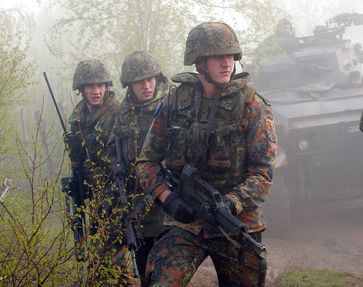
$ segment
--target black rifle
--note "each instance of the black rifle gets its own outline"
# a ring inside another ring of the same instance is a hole
[[[223,198],[219,191],[214,188],[204,180],[200,176],[197,169],[191,165],[188,164],[184,166],[181,179],[177,182],[175,178],[171,179],[176,182],[179,186],[177,190],[185,201],[193,207],[196,212],[196,216],[202,219],[205,219],[202,214],[204,209],[208,208],[212,217],[215,222],[215,226],[232,244],[238,248],[242,248],[244,244],[248,244],[260,255],[266,252],[265,246],[255,240],[246,232],[242,223],[238,218],[232,215]],[[231,235],[241,239],[243,243],[241,244],[232,238]]]
[[[128,201],[128,190],[126,180],[126,167],[128,160],[124,158],[123,151],[123,144],[121,138],[115,135],[115,141],[117,157],[117,160],[115,168],[115,175],[116,183],[120,197],[120,202],[123,209],[123,217],[124,223],[126,227],[126,243],[131,254],[132,262],[132,269],[134,278],[140,278],[139,272],[136,259],[136,253],[141,245],[141,241],[138,237],[136,232],[135,223],[132,219],[127,218],[128,213],[127,209],[131,206]]]
[[[83,260],[83,249],[78,247],[84,235],[85,215],[83,209],[85,205],[85,188],[83,182],[83,174],[82,170],[78,168],[72,167],[72,177],[66,177],[61,179],[62,191],[66,194],[65,198],[66,210],[67,216],[72,218],[72,227],[76,249],[76,254],[77,260]],[[43,72],[44,77],[50,93],[52,99],[58,115],[60,122],[64,132],[64,137],[69,137],[70,133],[67,132],[65,124],[61,115],[47,76],[45,72]],[[72,209],[69,200],[70,197],[72,201]]]

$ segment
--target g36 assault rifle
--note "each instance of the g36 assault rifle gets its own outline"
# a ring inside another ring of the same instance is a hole
[[[201,178],[196,168],[190,164],[186,164],[183,169],[181,178],[178,182],[175,178],[171,179],[179,186],[177,190],[181,196],[196,212],[196,216],[204,220],[203,212],[208,209],[212,218],[214,226],[235,246],[238,248],[242,248],[244,244],[250,245],[254,249],[257,254],[261,255],[266,252],[265,246],[252,238],[246,231],[241,221],[231,213],[219,191],[214,188]],[[241,240],[242,244],[231,237],[231,235]]]

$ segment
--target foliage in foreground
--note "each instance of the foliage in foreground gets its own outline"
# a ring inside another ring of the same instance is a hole
[[[85,228],[87,232],[78,246],[83,255],[80,261],[75,260],[75,254],[80,252],[75,249],[71,227],[75,218],[66,212],[65,194],[61,190],[60,180],[66,155],[65,153],[58,163],[58,169],[51,173],[46,172],[48,159],[55,156],[52,152],[49,156],[43,156],[38,124],[32,145],[27,149],[18,137],[16,143],[18,159],[14,163],[18,168],[15,173],[10,174],[12,181],[11,187],[5,197],[0,186],[0,286],[93,286],[112,286],[123,281],[130,263],[128,255],[115,244],[106,244],[110,234],[110,224],[119,223],[110,219],[121,218],[110,213],[109,217],[102,216],[98,212],[101,202],[101,192],[95,193],[94,199],[88,201],[83,209],[86,216]],[[90,235],[90,221],[97,222],[97,233]],[[116,265],[114,261],[115,254],[126,260],[122,265]],[[54,152],[54,148],[50,149]]]
[[[362,286],[363,282],[363,278],[358,278],[348,273],[338,272],[330,270],[325,270],[310,269],[306,270],[293,270],[283,273],[278,277],[276,287],[343,287]]]

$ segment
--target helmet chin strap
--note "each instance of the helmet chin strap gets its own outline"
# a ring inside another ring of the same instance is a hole
[[[199,65],[199,66],[197,69],[198,72],[204,75],[206,80],[210,83],[217,87],[217,88],[224,89],[228,83],[220,83],[212,79],[210,75],[206,66],[206,59],[204,58]],[[233,74],[232,72],[230,81],[231,80],[236,71],[236,68],[234,64]]]

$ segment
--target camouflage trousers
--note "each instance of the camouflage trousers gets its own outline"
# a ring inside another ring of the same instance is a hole
[[[87,286],[105,286],[110,287],[115,286],[132,286],[132,276],[129,268],[131,260],[126,248],[128,246],[113,242],[104,241],[100,238],[96,238],[90,242],[89,251],[90,258],[88,260],[88,267],[89,281]]]
[[[241,250],[232,245],[226,238],[222,237],[207,239],[203,238],[203,232],[199,235],[195,235],[178,227],[172,227],[168,232],[157,241],[150,252],[146,270],[149,286],[159,287],[162,286],[187,286],[192,277],[202,262],[210,255],[213,262],[218,276],[219,286],[238,287],[260,287],[264,286],[266,271],[266,260],[249,248]],[[261,233],[250,234],[256,240],[261,242]]]
[[[157,238],[155,237],[147,237],[142,241],[144,241],[143,245],[137,250],[136,255],[136,261],[140,277],[140,283],[137,283],[138,279],[132,277],[131,267],[132,262],[130,257],[131,255],[127,253],[127,248],[125,244],[122,248],[113,258],[113,263],[118,266],[123,267],[121,266],[127,267],[127,270],[120,279],[123,279],[123,284],[119,286],[139,286],[144,287],[148,286],[148,284],[145,275],[148,255],[154,244]]]
[[[145,287],[149,285],[148,284],[145,275],[148,256],[157,238],[155,237],[146,237],[148,238],[144,238],[144,243],[137,252],[136,255],[136,259],[140,275],[141,287]]]
[[[91,238],[89,246],[91,250],[92,255],[89,260],[90,272],[92,272],[91,281],[93,282],[92,286],[132,286],[132,278],[129,266],[130,261],[127,250],[127,246],[123,243],[125,240],[124,231],[120,221],[122,213],[120,209],[114,209],[113,212],[102,212],[106,209],[101,205],[95,213],[95,218],[90,218],[90,232]]]

